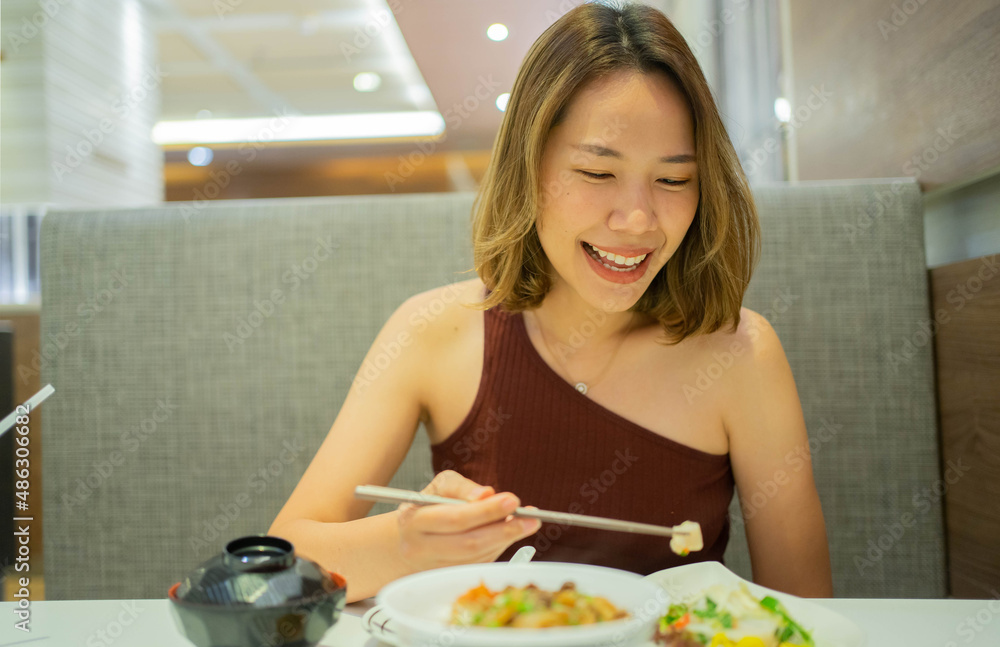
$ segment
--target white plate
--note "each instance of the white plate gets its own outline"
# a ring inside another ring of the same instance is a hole
[[[381,606],[375,605],[366,612],[362,618],[362,626],[371,636],[384,643],[398,647],[402,647],[402,644],[393,628],[391,619]]]
[[[394,645],[469,647],[580,647],[614,644],[623,647],[647,644],[670,599],[662,588],[634,573],[596,566],[550,562],[520,564],[499,563],[466,565],[432,570],[401,578],[384,587],[376,597],[377,606],[364,615],[363,625],[374,637]],[[555,590],[568,581],[574,582],[580,592],[604,597],[630,614],[629,619],[583,626],[531,629],[456,627],[448,624],[452,604],[460,595],[482,583],[493,590],[533,583],[543,589]]]
[[[746,584],[751,594],[759,598],[771,596],[779,600],[786,608],[789,614],[800,624],[811,631],[817,647],[865,647],[867,643],[866,635],[859,627],[847,618],[800,597],[775,591],[743,579],[715,561],[696,563],[661,571],[648,575],[646,579],[663,587],[672,601],[693,602],[705,589],[717,584],[735,586],[742,582]]]

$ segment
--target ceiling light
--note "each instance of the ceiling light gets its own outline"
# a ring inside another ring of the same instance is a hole
[[[791,107],[789,102],[786,98],[780,97],[774,100],[774,113],[779,120],[786,123],[790,121],[791,117]]]
[[[199,146],[189,150],[187,157],[188,160],[192,165],[201,167],[209,165],[213,158],[213,152],[210,148]]]
[[[299,28],[300,35],[308,36],[315,34],[320,26],[321,22],[321,17],[316,14],[311,14],[306,16],[300,21]]]
[[[497,97],[496,102],[496,106],[501,112],[505,112],[510,97],[510,93],[503,93]]]
[[[354,78],[353,83],[355,90],[362,92],[371,92],[377,89],[381,83],[381,78],[377,73],[367,72],[358,73]]]
[[[508,30],[506,26],[498,23],[490,25],[487,31],[487,35],[491,40],[499,42],[505,40],[508,35]]]
[[[160,145],[295,141],[347,140],[385,138],[431,137],[443,134],[445,126],[444,119],[437,111],[411,111],[403,112],[302,116],[286,115],[244,119],[208,119],[184,121],[166,121],[157,123],[152,130],[152,140]]]
[[[212,112],[207,109],[201,109],[196,114],[196,119],[208,119],[212,118]]]

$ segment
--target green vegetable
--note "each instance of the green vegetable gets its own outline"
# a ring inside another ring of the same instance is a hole
[[[815,644],[809,632],[803,628],[791,618],[782,604],[776,599],[768,595],[760,601],[762,607],[780,616],[786,624],[786,626],[779,636],[779,640],[786,641],[794,636],[796,631],[804,639],[808,647],[814,647]]]
[[[671,604],[664,619],[668,625],[672,624],[682,618],[688,611],[687,605],[681,604]]]
[[[712,621],[718,626],[722,628],[729,629],[733,627],[733,619],[731,613],[726,611],[720,611],[717,603],[709,597],[706,596],[705,601],[707,609],[702,610],[698,609],[692,610],[692,614],[701,619]]]
[[[761,606],[766,609],[777,612],[777,608],[781,606],[779,601],[771,596],[767,596],[760,600]]]

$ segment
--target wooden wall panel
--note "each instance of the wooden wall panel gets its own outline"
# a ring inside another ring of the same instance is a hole
[[[0,305],[0,320],[10,322],[14,332],[14,398],[16,403],[23,403],[42,388],[40,372],[34,368],[33,363],[40,349],[40,315],[36,312],[26,312],[22,306],[9,307]],[[30,448],[29,502],[31,516],[35,517],[31,525],[31,534],[29,539],[30,561],[30,572],[17,574],[30,576],[29,600],[44,600],[44,581],[41,576],[44,570],[42,511],[42,496],[43,476],[41,471],[42,451],[42,420],[44,403],[37,412],[31,414],[29,428]],[[11,600],[13,591],[11,587],[17,578],[5,578],[5,588],[3,599]],[[4,477],[13,478],[14,474],[5,474]],[[0,412],[0,418],[10,412]]]
[[[937,324],[935,350],[942,443],[944,485],[948,488],[945,498],[951,593],[958,598],[992,598],[1000,588],[1000,254],[931,269],[932,301]]]
[[[212,163],[205,167],[195,167],[185,161],[168,158],[165,168],[166,201],[195,201],[218,199],[251,199],[284,197],[443,192],[474,190],[484,174],[490,158],[490,151],[451,151],[413,157],[418,163],[410,165],[406,154],[394,155],[321,159],[314,151],[303,150],[302,160],[296,161],[294,148],[269,158],[270,152],[266,147],[254,162],[248,162],[238,150],[217,149]],[[406,153],[420,151],[413,145]]]
[[[1000,168],[1000,0],[899,0],[895,2],[794,0],[790,3],[794,94],[793,109],[799,111],[794,131],[800,180],[917,176],[925,190],[971,179]]]

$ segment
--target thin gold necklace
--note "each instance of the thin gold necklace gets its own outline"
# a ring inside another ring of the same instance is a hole
[[[612,364],[631,331],[632,326],[634,322],[634,312],[625,333],[616,347],[614,352],[595,380],[591,381],[590,386],[596,385],[603,377]],[[557,353],[553,352],[546,338],[545,332],[539,321],[535,312],[533,312],[540,335],[547,351],[555,358],[559,365],[572,382],[574,379],[570,372]],[[574,388],[583,395],[586,395],[589,389],[588,384],[582,381],[576,381]]]

